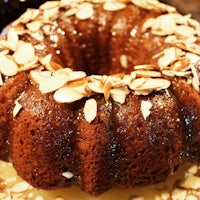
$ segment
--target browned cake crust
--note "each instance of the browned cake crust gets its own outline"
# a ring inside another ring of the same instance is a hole
[[[78,183],[83,190],[94,195],[98,195],[115,186],[130,188],[156,183],[164,180],[175,172],[184,162],[199,161],[200,157],[200,127],[199,68],[200,51],[199,24],[188,16],[181,16],[171,7],[156,1],[153,4],[146,0],[132,2],[122,2],[114,1],[112,5],[105,1],[100,3],[84,2],[78,10],[75,3],[71,5],[56,2],[44,4],[37,10],[29,10],[8,29],[8,35],[1,38],[0,43],[0,60],[3,64],[0,70],[2,77],[2,86],[0,90],[0,158],[4,160],[10,160],[21,177],[37,188],[50,189],[65,187]],[[165,30],[164,23],[176,26],[172,31],[170,27]]]

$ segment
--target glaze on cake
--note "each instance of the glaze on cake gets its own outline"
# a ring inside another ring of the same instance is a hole
[[[15,168],[20,176],[37,188],[49,189],[67,187],[73,184],[79,184],[83,190],[96,196],[115,186],[131,188],[161,182],[174,173],[184,162],[199,161],[200,155],[200,111],[199,85],[200,57],[200,27],[198,22],[192,19],[190,15],[182,16],[172,7],[152,0],[126,1],[103,1],[99,2],[91,1],[54,1],[45,3],[38,9],[29,9],[8,28],[8,33],[1,38],[0,69],[2,75],[0,93],[0,156],[2,160],[12,161]]]

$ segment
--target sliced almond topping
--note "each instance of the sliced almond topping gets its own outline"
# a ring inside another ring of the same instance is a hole
[[[134,90],[140,87],[145,83],[145,79],[143,78],[138,78],[136,79],[135,79],[129,84],[129,88],[132,90]]]
[[[73,82],[69,82],[68,85],[69,87],[73,88],[73,90],[79,93],[80,93],[85,96],[90,95],[91,91],[90,93],[87,89],[88,85],[88,81],[85,77],[85,79],[81,79]]]
[[[165,14],[167,15],[162,15],[159,17],[160,21],[160,28],[163,33],[163,35],[170,35],[174,33],[176,28],[176,23],[173,15],[171,14]]]
[[[10,50],[2,50],[4,51],[0,51],[0,57],[3,56],[4,56],[8,55],[9,51]]]
[[[163,56],[159,58],[158,63],[159,67],[162,69],[166,67],[172,63],[177,59],[176,54],[176,48],[172,47],[164,50],[164,54]]]
[[[4,84],[3,79],[1,73],[0,74],[0,86],[2,86]]]
[[[48,1],[44,3],[39,7],[39,8],[43,10],[48,10],[59,6],[59,1]]]
[[[153,106],[151,102],[150,101],[146,101],[142,100],[141,105],[141,111],[144,118],[146,121],[146,119],[150,114],[151,113],[150,110],[152,107]]]
[[[185,57],[184,57],[182,58],[181,58],[173,63],[170,67],[170,69],[178,71],[185,71],[189,69],[190,61],[190,59]]]
[[[185,179],[179,183],[179,187],[187,189],[191,189],[198,190],[200,189],[200,177],[196,176],[191,176],[193,175],[189,176]]]
[[[3,75],[8,76],[13,76],[17,74],[18,70],[18,66],[10,57],[6,56],[1,56],[0,59],[0,71]]]
[[[72,81],[84,78],[85,76],[86,78],[86,73],[82,71],[73,71],[69,73],[69,81]]]
[[[115,1],[106,1],[104,4],[103,8],[107,11],[117,11],[122,9],[126,7],[126,4]]]
[[[66,84],[68,80],[68,76],[65,74],[61,74],[53,76],[52,76],[44,79],[40,81],[39,86],[39,90],[43,93],[47,93],[52,92],[60,88]]]
[[[18,183],[17,183],[12,187],[10,189],[11,193],[22,193],[26,191],[30,188],[30,186],[27,182],[23,181]]]
[[[11,28],[12,29],[9,29],[7,36],[7,42],[8,42],[10,47],[12,51],[16,51],[16,50],[18,46],[19,38],[15,30]]]
[[[22,108],[22,106],[16,99],[15,104],[15,106],[13,110],[13,117],[16,117],[19,112]]]
[[[110,95],[110,89],[111,89],[113,85],[112,82],[112,78],[110,77],[108,77],[104,84],[104,97],[106,101],[109,99]]]
[[[58,7],[54,7],[56,8],[53,8],[46,10],[43,11],[43,16],[44,20],[55,20],[57,17],[59,10],[58,12]]]
[[[19,44],[17,49],[13,55],[13,56],[15,60],[18,64],[25,64],[29,62],[34,59],[35,55],[35,51],[33,45],[30,43],[25,42],[21,41],[19,41]]]
[[[34,21],[32,22],[26,24],[26,25],[29,30],[29,31],[34,32],[40,31],[39,30],[43,24],[42,23],[41,21]]]
[[[36,71],[32,70],[31,72],[30,70],[30,76],[33,81],[38,84],[42,83],[40,82],[45,82],[46,78],[52,77],[51,76],[51,72],[49,71]]]
[[[142,77],[146,78],[151,77],[161,77],[161,73],[157,71],[143,70],[135,70],[134,72],[136,73],[137,77]]]
[[[111,96],[114,101],[119,103],[122,104],[125,102],[126,97],[130,92],[127,88],[123,87],[119,88],[111,89],[110,92]]]
[[[63,172],[62,175],[63,176],[68,179],[71,179],[74,175],[72,172],[68,171],[67,172]]]
[[[20,23],[26,24],[27,23],[32,19],[32,13],[33,15],[32,9],[27,9],[27,11],[21,15],[19,19],[18,19]]]
[[[102,83],[99,81],[95,81],[93,82],[89,82],[87,86],[89,87],[89,89],[97,93],[104,93],[104,89]]]
[[[35,68],[38,67],[37,61],[38,63],[38,57],[36,56],[33,58],[34,59],[29,62],[25,64],[18,69],[18,72],[25,71],[27,71]]]
[[[127,56],[123,54],[123,55],[120,56],[120,63],[122,67],[126,69],[127,67],[128,69],[128,60]]]
[[[93,7],[91,3],[85,3],[87,2],[83,3],[78,7],[78,11],[76,13],[76,17],[79,19],[83,20],[88,19],[92,17],[94,13]]]
[[[57,102],[64,103],[71,103],[79,100],[83,98],[84,96],[84,95],[74,90],[73,87],[65,86],[63,86],[63,87],[57,90],[54,94],[54,98]]]
[[[144,23],[142,27],[142,32],[145,32],[147,29],[152,28],[155,23],[156,19],[154,18],[150,18],[148,19],[144,22]]]
[[[134,66],[134,69],[137,70],[157,70],[160,68],[156,65],[148,64],[144,65],[138,65]]]
[[[92,98],[93,99],[88,99],[85,103],[83,110],[86,121],[90,123],[96,118],[97,112],[97,104],[96,100]]]
[[[78,8],[72,8],[70,9],[65,12],[65,16],[67,17],[75,15],[78,11]]]
[[[180,25],[176,27],[175,32],[176,35],[184,37],[184,39],[192,36],[195,34],[195,30],[192,28],[188,26],[184,25]]]
[[[172,191],[171,198],[173,199],[180,200],[183,199],[181,200],[186,199],[187,199],[187,190],[175,189]]]
[[[137,91],[143,90],[150,91],[155,90],[159,90],[168,88],[170,86],[171,82],[165,79],[159,78],[139,78],[134,80],[133,80],[131,84],[129,84],[129,87],[133,90],[139,90]]]

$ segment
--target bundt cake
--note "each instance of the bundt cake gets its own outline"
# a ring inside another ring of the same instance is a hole
[[[177,12],[175,8],[154,0],[77,0],[48,1],[36,9],[29,9],[18,19],[6,28],[6,34],[1,35],[0,43],[0,159],[12,162],[19,175],[37,188],[50,189],[66,187],[76,183],[85,191],[93,195],[99,195],[113,186],[131,188],[160,182],[174,174],[181,165],[187,162],[200,162],[200,97],[199,93],[200,81],[200,24],[189,15],[183,16]]]

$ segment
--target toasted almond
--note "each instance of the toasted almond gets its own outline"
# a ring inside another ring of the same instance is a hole
[[[18,70],[18,66],[10,57],[6,56],[1,56],[0,59],[0,71],[3,75],[8,76],[12,76],[16,75]]]
[[[27,71],[35,68],[38,67],[38,62],[37,64],[38,60],[38,57],[36,56],[33,58],[34,59],[29,62],[25,64],[18,69],[18,72],[25,71]]]
[[[68,179],[71,179],[74,175],[72,172],[68,171],[67,172],[63,172],[62,175],[63,176]]]
[[[0,86],[2,86],[4,84],[1,72],[0,74]]]
[[[46,20],[51,20],[51,21],[56,19],[57,17],[57,15],[59,11],[58,12],[58,7],[56,7],[46,10],[44,10],[43,15],[43,19]]]
[[[199,190],[200,188],[200,177],[191,175],[192,176],[189,176],[185,179],[184,180],[179,182],[179,184],[178,184],[180,188],[188,189]]]
[[[115,1],[106,1],[103,6],[103,8],[107,11],[117,11],[122,9],[126,7],[126,4]]]
[[[139,90],[137,91],[144,90],[159,90],[168,88],[170,86],[171,82],[165,79],[159,78],[139,78],[134,80],[133,80],[131,84],[129,84],[129,87],[133,90]]]
[[[119,103],[122,104],[125,102],[126,97],[130,92],[127,88],[123,87],[119,88],[111,89],[110,92],[111,96],[114,101]]]
[[[128,69],[128,59],[126,55],[122,54],[120,57],[120,63],[122,67],[126,69],[127,67]]]
[[[13,111],[13,117],[16,117],[19,112],[22,108],[22,106],[16,99],[15,104]]]
[[[73,87],[65,86],[63,86],[63,87],[57,90],[54,94],[54,98],[57,102],[64,103],[71,103],[79,100],[83,98],[84,96],[84,95],[74,90]]]
[[[177,71],[185,71],[189,69],[190,61],[190,59],[186,57],[182,57],[184,58],[180,58],[171,65],[170,64],[170,69]]]
[[[177,200],[182,200],[187,198],[187,190],[175,189],[172,191],[171,197],[172,199]]]
[[[37,71],[31,70],[30,73],[30,77],[36,84],[40,84],[40,83],[45,81],[47,79],[45,78],[51,77],[51,72],[47,71]]]
[[[26,24],[27,27],[29,31],[34,32],[39,31],[39,30],[43,24],[42,23],[41,21],[33,21],[31,22]]]
[[[0,57],[3,56],[4,56],[8,55],[9,51],[10,50],[5,49],[7,50],[0,51]]]
[[[165,54],[163,56],[159,58],[158,63],[159,67],[162,69],[168,66],[172,63],[177,59],[176,54],[176,48],[173,47],[165,49],[163,53]]]
[[[67,17],[75,15],[78,11],[78,8],[72,8],[70,9],[65,12],[65,16]]]
[[[14,29],[10,28],[12,29],[9,29],[7,36],[7,40],[12,51],[16,51],[17,47],[18,47],[19,37]]]
[[[162,15],[159,17],[160,21],[160,27],[159,27],[163,33],[163,35],[170,35],[174,33],[176,29],[176,23],[173,15],[171,14],[165,14],[167,15]]]
[[[35,55],[35,51],[33,45],[30,43],[25,42],[21,41],[19,41],[19,44],[17,49],[13,55],[13,57],[17,63],[18,64],[25,64],[29,62],[34,59]]]
[[[113,86],[112,82],[112,78],[110,77],[108,77],[104,84],[104,88],[103,86],[104,92],[104,97],[106,101],[109,99],[110,95],[110,90]]]
[[[64,69],[62,68],[64,67],[59,64],[51,60],[50,63],[51,67],[55,70]]]
[[[58,75],[52,76],[47,78],[40,81],[39,86],[39,90],[43,93],[47,93],[52,92],[60,88],[66,84],[68,80],[69,80],[67,75],[65,74],[60,74]]]
[[[143,70],[137,70],[133,71],[135,72],[137,77],[142,77],[146,78],[151,77],[161,77],[161,73],[157,71]]]
[[[147,29],[152,28],[156,20],[155,18],[151,18],[147,19],[144,23],[142,27],[142,32],[145,32]]]
[[[72,81],[81,79],[85,77],[86,77],[86,73],[82,71],[73,71],[69,73],[69,81]]]
[[[129,85],[129,88],[133,90],[134,90],[140,87],[145,83],[145,79],[143,78],[136,78],[138,79],[134,79]]]
[[[150,64],[145,64],[143,65],[138,65],[134,66],[134,69],[137,70],[157,70],[160,68],[156,65]]]
[[[44,3],[39,7],[39,8],[43,10],[48,10],[59,6],[59,1],[48,1]]]
[[[23,181],[18,183],[17,183],[13,186],[10,188],[11,193],[22,193],[26,191],[30,188],[30,186],[27,182]]]
[[[150,101],[146,101],[142,100],[141,105],[141,111],[144,118],[146,121],[146,119],[150,114],[151,113],[150,110],[152,107],[153,106],[151,102]]]
[[[86,3],[82,3],[78,8],[78,11],[76,12],[76,16],[78,19],[85,20],[91,18],[93,16],[94,12],[92,4],[90,3],[84,2]]]
[[[21,15],[19,19],[18,19],[20,23],[26,24],[27,23],[32,19],[32,13],[33,15],[32,9],[27,9],[26,12]]]
[[[85,103],[83,110],[84,114],[84,116],[87,122],[91,123],[96,117],[97,113],[97,103],[95,99],[91,98],[92,99],[88,99]]]
[[[104,91],[102,83],[98,81],[93,81],[95,82],[90,82],[86,85],[90,88],[89,89],[97,93],[104,93]]]
[[[176,27],[175,32],[176,35],[181,36],[185,39],[186,38],[193,36],[195,34],[195,30],[192,28],[188,26],[184,25],[180,25]]]

